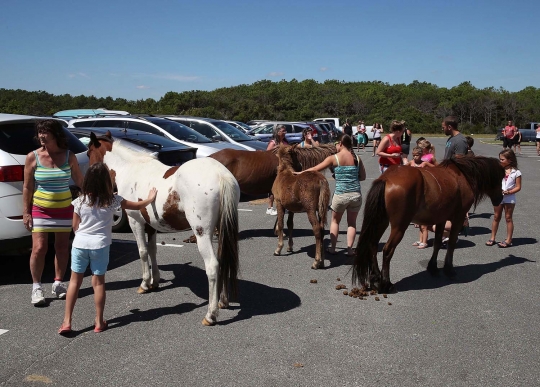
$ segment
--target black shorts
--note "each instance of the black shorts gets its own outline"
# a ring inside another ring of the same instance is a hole
[[[410,149],[410,144],[404,143],[401,144],[402,149],[402,153],[406,155],[409,155]]]
[[[514,145],[514,139],[512,138],[503,137],[503,147],[512,147],[510,146]]]
[[[540,138],[536,138],[536,142],[540,142]]]

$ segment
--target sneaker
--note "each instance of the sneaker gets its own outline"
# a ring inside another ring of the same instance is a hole
[[[45,304],[45,302],[44,293],[42,288],[36,288],[34,289],[33,289],[31,297],[31,303],[36,306]]]
[[[56,296],[56,297],[60,299],[64,299],[66,296],[67,290],[65,284],[61,282],[62,283],[54,284],[52,286],[52,294]]]
[[[276,216],[277,214],[277,209],[273,208],[267,208],[266,213],[268,215]]]

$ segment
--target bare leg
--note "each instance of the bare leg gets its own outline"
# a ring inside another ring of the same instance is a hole
[[[65,312],[63,321],[62,326],[66,327],[71,326],[72,320],[72,316],[75,304],[77,300],[79,291],[84,277],[84,273],[80,273],[72,272],[69,284],[67,291],[65,307]]]
[[[492,223],[492,229],[490,239],[491,240],[495,241],[496,236],[501,218],[503,207],[502,203],[501,205],[494,207],[494,215]]]
[[[343,212],[339,213],[332,211],[332,216],[330,228],[330,239],[331,243],[330,250],[329,248],[330,253],[335,253],[335,249],[339,232],[339,224],[343,215]]]
[[[66,269],[68,264],[69,258],[69,241],[70,233],[66,232],[59,232],[55,234],[55,278],[61,281],[64,277]]]
[[[30,267],[33,283],[40,283],[42,274],[44,269],[45,260],[45,256],[47,252],[48,248],[48,233],[32,233],[32,251],[30,257]]]
[[[506,203],[502,205],[504,206],[504,208],[506,224],[507,228],[507,234],[506,243],[508,244],[512,243],[513,231],[514,227],[513,218],[513,212],[516,204]]]
[[[274,195],[272,194],[271,193],[268,197],[268,208],[273,208],[274,200]]]
[[[354,244],[354,240],[356,236],[356,222],[358,214],[357,210],[356,212],[355,212],[347,210],[347,243],[348,255],[354,255],[354,252],[353,248]]]
[[[105,282],[105,275],[92,275],[92,284],[94,292],[94,301],[96,310],[95,327],[99,329],[105,329],[103,316],[105,303],[106,299]]]

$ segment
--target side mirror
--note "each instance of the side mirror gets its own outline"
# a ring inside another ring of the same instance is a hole
[[[211,140],[215,142],[222,141],[223,141],[222,136],[218,134],[211,136]]]

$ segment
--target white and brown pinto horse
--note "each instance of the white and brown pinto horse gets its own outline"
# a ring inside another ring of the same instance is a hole
[[[236,291],[238,267],[238,207],[240,192],[238,184],[234,177],[221,163],[209,158],[191,160],[179,167],[171,167],[161,164],[153,154],[133,150],[131,144],[111,137],[110,132],[98,138],[91,132],[88,155],[91,164],[102,161],[106,163],[110,170],[115,172],[118,194],[130,201],[137,201],[147,197],[148,192],[153,186],[158,190],[155,202],[140,211],[126,210],[130,225],[136,239],[142,264],[142,282],[138,290],[139,294],[158,288],[160,279],[160,274],[156,259],[156,232],[176,232],[191,228],[197,239],[197,246],[204,262],[209,285],[209,301],[208,312],[202,321],[203,325],[214,325],[217,319],[219,308],[228,306],[229,291],[233,296]],[[219,229],[217,258],[212,247],[212,238],[215,228]],[[148,245],[145,240],[145,231],[148,235]],[[150,268],[148,257],[152,263]]]

